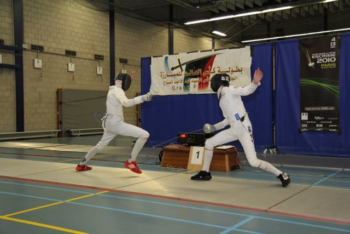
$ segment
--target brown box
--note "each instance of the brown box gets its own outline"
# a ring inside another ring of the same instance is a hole
[[[190,153],[190,146],[174,145],[169,145],[164,147],[164,151],[161,166],[164,167],[170,167],[187,169]],[[224,171],[226,172],[231,171],[231,168],[234,167],[239,169],[240,167],[239,157],[236,148],[231,148],[227,149],[214,149],[214,153],[210,168],[210,171]]]

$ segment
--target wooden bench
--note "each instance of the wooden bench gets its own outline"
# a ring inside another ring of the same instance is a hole
[[[220,171],[229,172],[234,168],[241,169],[240,165],[239,158],[237,151],[235,147],[227,149],[214,149],[213,157],[210,168],[210,171]],[[164,149],[161,166],[163,167],[167,167],[182,168],[187,169],[189,159],[190,155],[190,147],[181,145],[167,145]]]

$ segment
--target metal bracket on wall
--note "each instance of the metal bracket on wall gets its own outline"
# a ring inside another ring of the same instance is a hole
[[[14,52],[23,50],[23,48],[15,46],[11,46],[5,45],[0,44],[0,50],[3,50],[14,51]],[[21,66],[10,64],[0,64],[0,68],[13,69],[20,69],[21,67]]]
[[[0,44],[0,50],[4,50],[15,51],[20,51],[24,49],[22,48],[17,46],[13,46],[3,45]]]
[[[10,64],[0,64],[0,68],[13,69],[20,69],[21,67],[21,66]]]

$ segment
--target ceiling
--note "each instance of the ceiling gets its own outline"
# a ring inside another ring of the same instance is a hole
[[[326,3],[322,0],[73,0],[76,2],[93,9],[101,11],[107,11],[113,7],[117,13],[166,27],[171,25],[175,28],[181,28],[186,33],[192,36],[208,36],[231,44],[242,45],[241,42],[245,40],[278,36],[289,35],[311,32],[343,28],[350,28],[350,0],[340,0]],[[184,23],[192,20],[209,19],[215,17],[245,13],[256,11],[260,11],[285,6],[294,6],[291,9],[229,19],[198,24],[186,25]],[[212,30],[218,30],[227,34],[225,38],[213,34]]]

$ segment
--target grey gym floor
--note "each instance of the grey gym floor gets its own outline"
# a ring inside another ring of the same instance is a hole
[[[350,159],[343,158],[271,154],[259,154],[259,158],[269,161],[291,175],[292,182],[288,188],[283,188],[273,175],[249,166],[245,160],[244,154],[240,152],[243,170],[234,170],[230,172],[213,172],[213,179],[209,181],[192,181],[188,178],[195,173],[182,168],[160,167],[158,156],[160,148],[144,148],[137,159],[143,174],[137,175],[122,167],[131,151],[132,138],[118,137],[91,161],[92,171],[76,172],[75,166],[90,148],[98,142],[101,136],[76,137],[39,139],[0,142],[0,233],[87,233],[253,233],[350,233]]]

